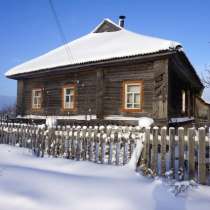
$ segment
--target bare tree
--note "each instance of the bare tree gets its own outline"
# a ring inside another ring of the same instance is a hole
[[[3,114],[10,116],[14,116],[16,112],[16,104],[14,104],[5,106],[1,109],[0,108],[0,113]]]
[[[203,74],[202,75],[202,81],[205,87],[210,88],[210,65],[206,65],[205,69],[205,73]]]

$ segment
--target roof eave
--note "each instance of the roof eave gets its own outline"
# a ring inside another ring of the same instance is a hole
[[[65,70],[66,69],[71,69],[85,67],[93,65],[107,64],[112,63],[130,60],[134,60],[141,59],[143,60],[148,58],[149,59],[156,59],[160,57],[161,56],[167,56],[173,54],[177,52],[177,50],[173,49],[174,50],[170,49],[171,50],[164,50],[157,52],[145,54],[141,54],[130,56],[119,57],[106,59],[102,60],[85,62],[86,63],[79,63],[70,65],[60,66],[55,67],[51,68],[41,69],[28,72],[10,75],[5,75],[7,78],[12,79],[17,79],[27,77],[27,75],[34,75],[38,74],[43,73],[43,74],[50,71],[55,71],[59,69]]]
[[[191,68],[193,72],[196,77],[202,88],[203,90],[205,87],[202,82],[194,67],[188,58],[186,54],[183,50],[179,51],[178,51],[183,57],[187,62]]]

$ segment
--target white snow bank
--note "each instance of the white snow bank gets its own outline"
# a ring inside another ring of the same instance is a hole
[[[171,117],[170,122],[173,123],[185,122],[194,120],[194,117],[180,117],[176,118],[172,118]]]
[[[13,147],[5,145],[0,145],[0,209],[5,210],[140,210],[138,209],[147,210],[209,210],[210,200],[210,188],[206,186],[200,186],[196,189],[188,191],[187,195],[180,197],[176,197],[169,191],[169,187],[164,184],[161,180],[157,180],[149,179],[138,174],[127,167],[104,165],[83,161],[74,161],[56,158],[37,158],[32,156],[27,149]]]
[[[87,117],[87,120],[96,119],[96,115],[80,115],[64,116],[49,116],[33,115],[25,115],[23,116],[17,116],[17,118],[35,119],[45,119],[47,120],[48,118],[50,123],[52,119],[55,120],[62,119],[71,120],[69,119],[80,120],[86,120]]]
[[[138,125],[141,127],[150,127],[154,122],[155,121],[151,118],[147,117],[142,117],[138,119]]]
[[[133,153],[129,162],[127,165],[128,165],[128,167],[135,171],[136,169],[137,163],[141,154],[143,147],[143,142],[140,138],[138,141],[137,139],[137,143]]]

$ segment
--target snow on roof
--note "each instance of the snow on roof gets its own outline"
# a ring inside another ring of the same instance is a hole
[[[26,62],[15,67],[6,72],[5,76],[13,76],[19,74],[37,71],[51,68],[64,66],[78,64],[82,64],[90,62],[95,62],[109,59],[120,58],[131,56],[141,55],[159,52],[161,51],[174,49],[181,45],[177,42],[156,38],[139,34],[134,33],[123,28],[119,27],[119,30],[112,32],[93,33],[98,27],[103,24],[104,21],[108,22],[114,25],[114,23],[108,19],[105,19],[102,23],[97,26],[94,31],[82,37],[57,48],[45,54],[33,59]]]

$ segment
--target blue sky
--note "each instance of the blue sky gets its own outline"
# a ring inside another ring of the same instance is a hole
[[[53,0],[54,5],[62,25],[66,38],[70,41],[83,35],[91,31],[104,18],[109,18],[118,22],[118,16],[122,14],[127,16],[126,20],[125,27],[130,30],[135,32],[178,41],[182,44],[189,58],[199,74],[205,69],[205,66],[210,64],[210,0],[177,0],[175,1],[163,0],[101,0]],[[62,44],[55,21],[51,12],[48,0],[0,0],[0,91],[0,95],[7,95],[16,96],[16,82],[4,77],[5,71],[12,67],[55,48]],[[210,90],[205,90],[205,98],[210,101]]]

